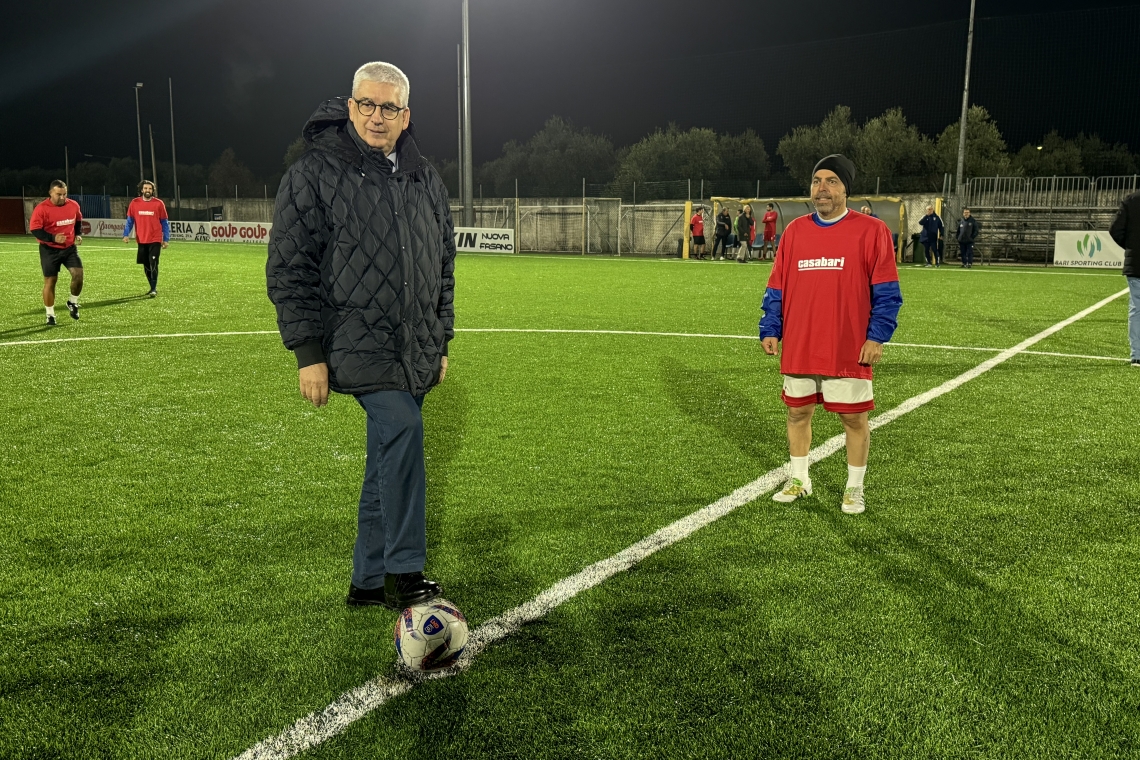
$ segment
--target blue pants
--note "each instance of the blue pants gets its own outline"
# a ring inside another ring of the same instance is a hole
[[[937,243],[924,243],[925,255],[927,264],[941,264],[941,257],[939,254],[939,249]]]
[[[1126,277],[1130,293],[1129,316],[1129,337],[1131,357],[1131,361],[1140,361],[1140,277]]]
[[[960,242],[961,262],[963,266],[972,266],[973,260],[973,242]]]
[[[715,258],[717,254],[718,246],[719,246],[722,256],[727,254],[728,240],[726,236],[718,236],[714,238],[714,246],[712,252],[712,257]]]
[[[372,589],[383,586],[385,574],[423,571],[426,560],[426,485],[422,412],[423,397],[414,397],[406,391],[380,391],[356,397],[367,414],[367,459],[358,512],[358,531],[353,557],[352,584],[359,588]]]

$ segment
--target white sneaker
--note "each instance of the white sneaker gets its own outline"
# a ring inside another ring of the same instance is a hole
[[[841,506],[841,511],[846,514],[859,514],[865,511],[864,492],[862,487],[851,487],[845,489]]]
[[[771,498],[775,501],[783,503],[790,503],[803,496],[812,494],[811,480],[809,479],[805,482],[797,478],[791,477],[786,482],[781,490]]]

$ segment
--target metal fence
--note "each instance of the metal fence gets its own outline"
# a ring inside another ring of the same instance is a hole
[[[1062,176],[1027,178],[1021,177],[995,177],[975,178],[969,179],[963,201],[966,206],[991,209],[1002,208],[1033,209],[1115,209],[1126,196],[1140,188],[1140,175],[1094,177]]]

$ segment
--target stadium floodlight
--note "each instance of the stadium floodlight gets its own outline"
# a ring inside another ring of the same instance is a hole
[[[143,151],[141,135],[141,120],[139,102],[139,90],[143,87],[143,83],[139,82],[134,87],[136,103],[136,120],[138,139],[139,165],[140,173],[140,183],[145,179],[144,174]]]
[[[462,0],[462,40],[463,86],[462,109],[463,137],[463,153],[461,160],[463,167],[463,186],[464,222],[466,226],[476,226],[473,192],[473,167],[471,121],[470,66],[469,41],[469,9],[468,0]]]
[[[975,6],[975,0],[971,0],[969,27],[967,45],[966,64],[961,115],[959,142],[957,159],[956,194],[960,199],[964,189],[964,165],[966,146],[967,114],[969,99],[969,80],[972,52]]]

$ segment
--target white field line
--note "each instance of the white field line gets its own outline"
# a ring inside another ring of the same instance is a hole
[[[295,756],[336,736],[370,712],[410,690],[420,682],[453,676],[466,670],[481,652],[520,629],[523,625],[541,618],[576,595],[599,585],[604,581],[776,488],[786,476],[786,465],[774,469],[715,502],[667,526],[616,554],[559,581],[527,602],[485,622],[473,631],[466,649],[455,667],[431,675],[400,673],[392,677],[380,676],[343,694],[325,708],[301,718],[279,735],[268,738],[239,755],[237,760],[284,760]],[[978,377],[1069,325],[1096,311],[1129,291],[1124,289],[1006,350],[939,386],[909,399],[898,406],[871,419],[871,429],[877,429]],[[810,451],[810,462],[817,462],[842,449],[846,441],[841,433]]]
[[[720,334],[640,331],[566,329],[494,328],[457,328],[455,332],[484,333],[588,334],[692,338],[743,340],[758,340],[757,336]],[[242,331],[106,336],[97,336],[0,342],[0,347],[95,341],[182,338],[215,337],[253,335],[278,335],[278,330],[261,331]],[[1004,349],[994,348],[929,344],[898,343],[891,342],[888,347],[989,352],[998,353]],[[1108,361],[1129,361],[1129,358],[1051,352],[1023,351],[1024,354]]]

